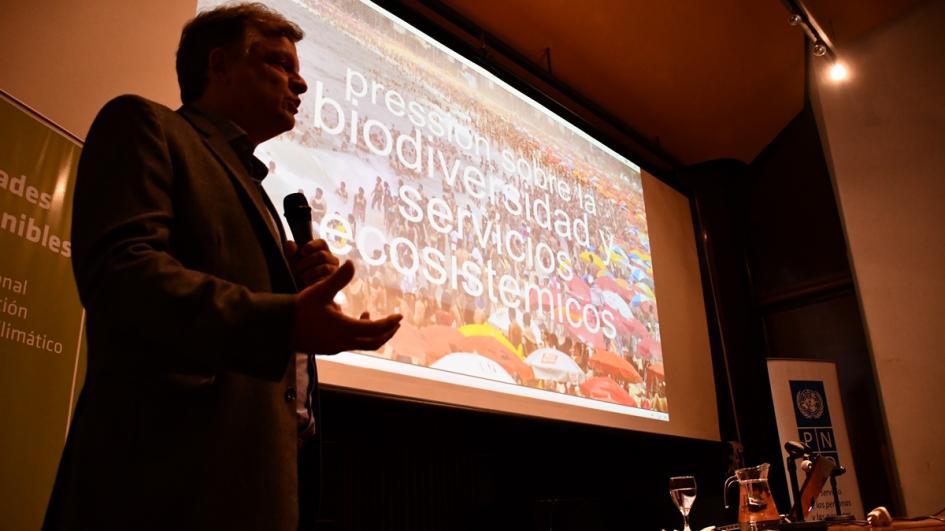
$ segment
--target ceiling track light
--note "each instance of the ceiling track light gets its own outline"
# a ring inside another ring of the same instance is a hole
[[[811,54],[816,57],[827,57],[831,64],[829,74],[832,80],[839,81],[846,78],[847,71],[844,65],[839,61],[833,45],[823,28],[819,25],[801,0],[780,0],[789,13],[788,23],[792,26],[801,28],[804,32]]]
[[[847,78],[848,74],[847,70],[845,66],[842,62],[836,61],[830,69],[829,74],[832,80],[837,81],[841,81]]]
[[[821,41],[815,41],[811,46],[811,53],[816,57],[822,57],[826,55],[828,50],[827,46]]]

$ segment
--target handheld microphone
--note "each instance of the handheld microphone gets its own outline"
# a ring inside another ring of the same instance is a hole
[[[830,473],[829,480],[833,498],[836,514],[827,517],[828,520],[835,521],[846,521],[851,520],[855,517],[849,514],[843,513],[841,507],[841,501],[839,497],[839,491],[837,487],[837,478],[846,472],[846,468],[841,465],[838,465],[833,459],[828,457],[831,461],[833,467]]]
[[[802,468],[805,472],[809,472],[811,463],[809,459],[811,455],[811,450],[806,444],[796,441],[788,441],[783,445],[789,456],[785,459],[789,475],[791,490],[795,504],[792,508],[790,514],[791,519],[797,522],[803,522],[805,514],[801,504],[796,500],[800,500],[800,493],[798,485],[797,470],[797,466],[796,461],[799,457],[803,457]]]
[[[797,441],[787,441],[784,445],[785,450],[787,451],[790,457],[795,458],[805,454],[809,454],[813,451],[805,444]]]
[[[302,192],[297,192],[286,195],[283,202],[284,210],[284,215],[287,221],[294,240],[299,249],[313,239],[312,219],[311,210],[307,200]]]

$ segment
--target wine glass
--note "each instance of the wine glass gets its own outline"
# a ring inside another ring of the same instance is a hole
[[[696,497],[697,491],[696,482],[694,476],[678,476],[669,478],[669,492],[674,502],[682,514],[684,519],[684,531],[691,531],[689,526],[688,515]]]

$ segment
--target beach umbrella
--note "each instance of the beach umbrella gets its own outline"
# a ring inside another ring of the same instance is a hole
[[[591,299],[590,286],[576,275],[568,282],[567,289],[568,292],[577,299],[588,303]]]
[[[624,358],[612,352],[597,347],[588,362],[591,367],[614,376],[618,376],[630,383],[637,383],[642,382],[642,378],[634,367]]]
[[[619,313],[615,316],[614,325],[617,331],[618,335],[623,336],[629,336],[634,334],[634,330],[633,326],[634,319],[626,319],[619,315]]]
[[[592,263],[598,267],[601,268],[607,267],[602,258],[595,253],[591,251],[585,251],[579,254],[579,258],[586,263]]]
[[[509,308],[499,308],[490,314],[486,322],[503,333],[507,335],[510,324],[509,312]],[[524,328],[524,326],[521,313],[518,313],[516,320],[520,327]]]
[[[631,274],[630,278],[634,283],[638,282],[642,282],[644,279],[648,279],[649,277],[647,273],[643,268],[637,267],[631,267]]]
[[[602,331],[592,332],[585,327],[583,323],[578,326],[573,326],[569,320],[565,318],[565,327],[574,337],[597,348],[602,348],[606,345]]]
[[[646,370],[648,375],[652,374],[661,380],[665,378],[664,367],[662,363],[655,363],[648,366]]]
[[[506,372],[503,367],[494,361],[484,356],[474,353],[455,352],[447,355],[441,358],[431,365],[432,368],[479,377],[506,383],[515,384],[514,378]]]
[[[453,346],[466,337],[457,330],[451,326],[443,325],[430,325],[420,329],[420,332],[424,339],[427,357],[426,363],[429,364],[446,355],[458,350]]]
[[[651,270],[651,267],[648,262],[647,262],[636,255],[631,255],[630,258],[631,262],[631,266],[637,266],[645,270]]]
[[[614,280],[618,287],[616,291],[618,293],[626,300],[631,299],[634,293],[632,290],[631,283],[627,280],[622,278],[618,278]]]
[[[622,247],[616,245],[611,246],[611,259],[623,262],[629,262],[629,257]]]
[[[569,257],[564,257],[559,263],[558,267],[558,271],[563,274],[564,272],[572,266],[571,261]]]
[[[654,288],[655,285],[653,280],[649,274],[645,276],[636,281],[646,286],[655,293]]]
[[[639,238],[640,244],[642,246],[643,250],[649,253],[651,252],[649,240],[647,235],[645,234],[641,234]]]
[[[644,303],[652,301],[645,295],[641,293],[635,293],[632,298],[630,302],[631,306],[640,306]]]
[[[426,341],[418,328],[408,323],[401,323],[400,327],[390,341],[389,345],[395,354],[398,356],[413,358],[417,364],[426,364],[428,346]]]
[[[594,281],[592,287],[602,291],[608,291],[619,292],[623,289],[613,277],[608,275],[599,275]]]
[[[644,282],[640,281],[635,284],[635,288],[642,294],[648,297],[650,300],[655,301],[655,294],[651,287]]]
[[[620,254],[612,250],[609,255],[609,259],[610,263],[624,264],[629,262],[629,258],[625,255]]]
[[[640,357],[653,360],[658,359],[662,359],[661,350],[661,344],[648,334],[640,338],[642,339],[637,343],[637,353]]]
[[[664,367],[662,363],[651,363],[646,369],[646,380],[647,388],[651,389],[659,382],[665,380]]]
[[[542,348],[534,351],[526,357],[525,363],[532,367],[535,377],[540,379],[574,383],[581,383],[586,377],[585,373],[572,357],[567,354],[552,348]]]
[[[632,318],[620,320],[618,324],[622,325],[630,334],[642,339],[650,336],[650,332],[642,322],[634,317]]]
[[[633,315],[630,307],[624,299],[618,294],[612,291],[603,291],[600,295],[602,302],[615,310],[625,319],[630,319]]]
[[[634,249],[628,253],[631,258],[635,257],[642,261],[647,262],[652,260],[650,255],[639,250]]]
[[[519,358],[517,353],[511,351],[493,337],[479,336],[471,336],[464,338],[454,345],[457,351],[477,353],[490,359],[501,365],[505,371],[522,383],[526,383],[534,379],[534,374],[532,368]]]
[[[627,393],[625,389],[608,377],[594,377],[588,379],[581,384],[580,388],[585,395],[591,398],[607,401],[633,407],[639,407],[637,401]]]
[[[468,324],[461,327],[457,330],[464,336],[469,337],[490,337],[495,339],[512,353],[516,355],[521,359],[524,359],[524,355],[517,346],[513,345],[503,333],[492,325],[483,323],[485,324]]]

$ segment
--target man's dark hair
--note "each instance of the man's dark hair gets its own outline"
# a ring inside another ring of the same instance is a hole
[[[209,55],[215,48],[222,48],[236,50],[245,43],[250,30],[254,30],[267,37],[282,36],[295,43],[301,40],[304,34],[300,27],[277,12],[260,3],[241,3],[222,6],[199,14],[184,26],[176,57],[176,67],[182,103],[190,103],[196,100],[203,94],[208,82]]]

